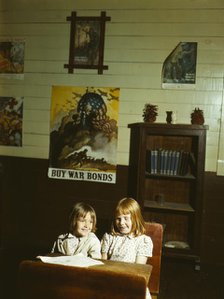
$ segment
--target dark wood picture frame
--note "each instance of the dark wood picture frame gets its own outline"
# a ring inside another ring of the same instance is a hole
[[[104,70],[108,69],[108,66],[103,65],[104,55],[104,47],[105,29],[105,25],[106,21],[110,21],[111,18],[106,16],[106,12],[101,12],[101,17],[77,17],[76,13],[75,11],[71,13],[71,16],[67,17],[67,21],[71,21],[70,34],[70,40],[69,61],[67,65],[66,63],[63,67],[68,69],[68,73],[74,73],[74,68],[85,69],[98,69],[98,74],[102,74]]]

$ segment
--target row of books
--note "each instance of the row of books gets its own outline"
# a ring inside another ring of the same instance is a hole
[[[184,176],[193,171],[192,166],[193,168],[195,164],[195,160],[194,155],[192,152],[184,151],[170,150],[162,149],[154,149],[156,150],[151,150],[147,151],[146,158],[146,171],[150,173],[151,174],[176,175]]]

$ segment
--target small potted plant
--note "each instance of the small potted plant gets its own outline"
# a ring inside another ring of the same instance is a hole
[[[204,124],[204,119],[203,110],[199,109],[200,108],[195,108],[191,114],[191,124],[195,124],[202,125]]]
[[[158,114],[158,107],[157,105],[153,105],[149,103],[145,104],[145,106],[143,110],[143,116],[142,114],[144,122],[148,122],[152,123],[156,121],[156,118]]]

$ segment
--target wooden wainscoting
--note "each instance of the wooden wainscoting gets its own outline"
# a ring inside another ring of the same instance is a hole
[[[77,201],[84,201],[93,205],[97,212],[98,224],[97,234],[100,238],[104,232],[110,229],[110,226],[113,210],[118,200],[127,195],[127,179],[128,167],[119,165],[117,169],[117,180],[116,184],[99,183],[51,179],[47,178],[48,160],[42,159],[22,158],[16,157],[0,156],[0,162],[2,165],[1,169],[0,184],[0,199],[1,203],[0,207],[1,225],[1,249],[6,250],[11,248],[21,250],[25,249],[29,252],[45,253],[50,250],[53,241],[58,234],[67,230],[68,220],[68,215],[73,204]],[[224,251],[224,240],[223,236],[224,226],[224,202],[223,198],[224,190],[224,177],[218,176],[215,173],[205,172],[205,180],[202,243],[202,262],[207,263],[224,264],[223,249]]]

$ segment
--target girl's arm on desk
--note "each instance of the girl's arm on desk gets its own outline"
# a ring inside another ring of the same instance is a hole
[[[146,264],[148,257],[144,256],[138,256],[137,255],[136,260],[135,262],[141,264]]]
[[[102,259],[107,260],[108,258],[107,253],[102,253],[101,256]]]

